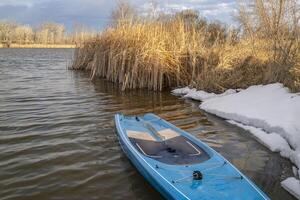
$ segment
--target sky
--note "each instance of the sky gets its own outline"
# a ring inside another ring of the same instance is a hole
[[[85,24],[97,30],[100,30],[105,28],[109,22],[112,9],[116,6],[117,0],[0,0],[0,20],[12,20],[21,23],[33,26],[37,26],[43,22],[48,21],[64,24],[68,30],[72,28],[74,24]],[[167,12],[172,12],[187,9],[195,9],[199,11],[200,15],[205,17],[210,20],[218,20],[230,24],[234,22],[232,17],[236,11],[236,0],[156,0],[157,8],[159,10]],[[151,0],[129,0],[135,6],[139,13],[143,13],[149,10]]]

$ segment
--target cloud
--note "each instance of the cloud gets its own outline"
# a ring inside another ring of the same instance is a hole
[[[8,5],[15,6],[28,6],[28,7],[33,5],[35,1],[33,0],[1,0],[0,2],[0,6]]]
[[[116,4],[116,0],[0,0],[0,20],[6,19],[36,26],[45,21],[52,21],[65,24],[70,29],[74,23],[82,23],[100,30],[108,24],[111,11]],[[217,19],[229,23],[232,21],[231,16],[235,11],[236,1],[234,0],[162,0],[156,0],[159,10],[169,12],[179,11],[185,9],[197,9],[201,15],[213,20]],[[137,7],[140,12],[143,12],[150,7],[150,0],[130,0]]]
[[[188,0],[184,1],[178,0],[169,1],[165,0],[161,0],[163,1],[160,1],[160,5],[162,8],[162,10],[171,12],[184,10],[185,9],[194,9],[199,11],[200,15],[209,19],[214,20],[218,20],[222,21],[227,22],[227,23],[232,22],[232,15],[236,12],[236,8],[237,4],[235,0],[226,0],[222,1],[218,0]]]
[[[25,0],[19,1],[15,0],[1,0],[0,9],[0,19],[13,20],[22,23],[33,25],[35,26],[43,22],[48,21],[52,21],[65,24],[69,28],[75,23],[83,23],[98,29],[105,26],[108,22],[104,20],[109,18],[110,12],[114,6],[115,2],[111,1],[101,0],[87,0],[83,1],[79,0],[63,0],[65,1],[57,0],[43,0],[39,1],[31,0]]]

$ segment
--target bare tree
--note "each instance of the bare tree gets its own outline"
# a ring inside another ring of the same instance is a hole
[[[192,21],[192,23],[196,22],[199,18],[199,12],[196,10],[191,9],[187,9],[185,10],[184,10],[178,13],[176,13],[176,16],[180,18],[189,23],[191,23]]]
[[[146,13],[147,15],[146,17],[149,19],[157,19],[160,15],[158,7],[159,9],[159,2],[158,4],[157,0],[149,0],[148,3],[149,1],[148,6],[149,4],[148,9],[146,12],[148,13]]]
[[[49,22],[42,24],[38,29],[36,33],[37,42],[44,44],[60,44],[64,42],[65,27],[61,24],[60,24]]]
[[[6,43],[10,43],[12,39],[12,34],[17,25],[15,24],[17,23],[4,21],[1,22],[0,20],[0,38],[2,42]]]
[[[44,29],[40,29],[36,31],[35,36],[36,39],[35,40],[36,43],[45,44],[49,43],[48,42],[48,30]]]
[[[80,46],[83,42],[87,40],[96,36],[96,31],[90,28],[85,25],[79,23],[75,23],[73,26],[73,32],[71,36],[70,37],[72,41],[72,43],[76,43],[75,44]]]
[[[265,39],[271,41],[272,45],[272,49],[274,60],[274,62],[280,62],[284,64],[292,59],[296,55],[299,50],[300,46],[300,30],[299,26],[300,14],[299,2],[296,0],[256,0],[245,3],[241,1],[239,8],[239,14],[237,17],[244,31],[245,35],[250,36],[251,40],[260,39]]]
[[[63,25],[59,24],[58,23],[55,27],[54,34],[54,42],[55,44],[59,44],[64,43],[65,38],[64,34],[65,36],[65,27]]]
[[[112,21],[112,25],[120,25],[130,23],[132,23],[137,15],[136,10],[133,5],[128,2],[129,1],[122,0],[118,0],[118,3],[116,8],[112,11],[111,18],[113,22]]]
[[[13,38],[14,42],[21,44],[24,44],[32,42],[33,38],[33,32],[32,28],[26,25],[18,25],[14,30]]]
[[[186,29],[189,30],[192,28],[195,28],[198,22],[199,18],[199,12],[196,10],[191,9],[188,9],[184,10],[175,14],[175,17],[178,18],[184,22],[185,26]]]

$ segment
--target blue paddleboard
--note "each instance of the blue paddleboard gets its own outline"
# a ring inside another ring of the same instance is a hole
[[[167,199],[186,200],[215,200],[219,199],[232,200],[254,200],[269,199],[259,188],[228,161],[214,150],[204,143],[190,134],[182,130],[153,114],[146,114],[143,116],[125,116],[118,113],[115,117],[115,123],[121,147],[127,156],[140,173],[144,176],[146,180]]]

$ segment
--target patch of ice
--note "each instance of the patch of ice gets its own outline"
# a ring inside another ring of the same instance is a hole
[[[291,150],[289,145],[286,140],[276,133],[268,133],[264,131],[260,128],[244,125],[240,123],[236,122],[232,120],[228,120],[228,122],[244,129],[247,130],[254,135],[257,140],[265,146],[269,148],[271,151],[275,152],[279,152],[284,155],[288,155],[284,157],[289,157],[289,155],[290,155],[292,150]]]
[[[198,91],[195,89],[190,90],[186,95],[183,96],[186,98],[190,98],[196,100],[203,101],[207,99],[212,98],[218,96],[214,93],[208,93],[204,91]]]
[[[175,89],[171,91],[173,94],[180,95],[184,95],[185,98],[188,98],[200,101],[204,101],[208,99],[214,98],[236,93],[239,90],[229,89],[225,91],[225,92],[221,94],[209,93],[202,90],[191,89],[187,87],[183,87],[185,88],[181,88]]]
[[[300,181],[293,177],[290,177],[285,180],[281,182],[282,187],[297,198],[300,199]]]
[[[202,90],[197,90],[194,88],[185,87],[181,88],[178,88],[171,91],[172,94],[177,95],[182,95],[186,98],[190,98],[196,100],[203,101],[211,98],[225,96],[231,94],[237,93],[238,92],[242,90],[240,89],[236,89],[238,90],[233,89],[229,89],[225,91],[225,92],[221,94],[209,93]]]
[[[171,91],[173,94],[178,95],[184,95],[188,93],[191,89],[188,87],[184,87],[182,88],[178,88]]]

